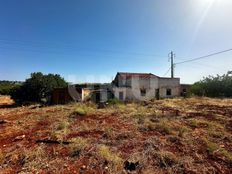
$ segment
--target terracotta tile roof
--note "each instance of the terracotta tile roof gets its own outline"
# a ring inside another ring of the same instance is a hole
[[[125,78],[137,77],[144,78],[159,77],[151,73],[134,73],[122,72],[118,72],[118,74],[116,75],[118,75]]]

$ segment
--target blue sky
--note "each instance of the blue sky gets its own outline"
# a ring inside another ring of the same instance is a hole
[[[187,59],[192,58],[227,49],[232,48],[232,0],[226,0],[105,0],[6,0],[0,0],[0,80],[24,80],[29,77],[31,72],[40,71],[44,73],[57,73],[62,75],[66,80],[74,82],[110,82],[117,71],[138,72],[151,72],[162,77],[171,65],[168,61],[168,53],[173,50],[176,55],[175,61],[178,62]],[[217,56],[194,62],[178,65],[175,70],[175,76],[181,77],[181,83],[192,83],[208,75],[222,74],[232,69],[232,52],[228,52]]]

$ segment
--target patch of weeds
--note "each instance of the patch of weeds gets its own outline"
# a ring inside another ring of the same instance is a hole
[[[154,123],[150,121],[146,121],[146,123],[145,124],[148,131],[152,131],[156,130],[157,126],[156,128],[156,124],[154,124]]]
[[[184,137],[186,133],[190,131],[190,129],[186,127],[180,127],[180,129],[178,131],[178,136],[182,138]]]
[[[122,160],[117,153],[114,153],[110,150],[108,146],[104,145],[100,145],[98,146],[98,150],[97,152],[100,157],[108,161],[109,162],[111,162],[115,164],[118,164],[122,162]]]
[[[109,106],[116,105],[123,105],[123,102],[116,98],[112,98],[114,99],[109,99],[107,102]]]
[[[224,140],[230,143],[232,143],[232,135],[231,135],[227,133],[226,134],[224,138]]]
[[[90,126],[88,123],[84,122],[80,122],[79,124],[75,129],[75,131],[86,131],[90,130],[93,125],[91,124]]]
[[[164,168],[171,167],[179,163],[179,161],[177,157],[175,156],[176,155],[168,151],[161,151],[156,153],[155,154],[156,163],[159,167]]]
[[[223,126],[219,123],[212,121],[211,122],[207,122],[209,127],[209,128],[214,129],[223,129]]]
[[[190,126],[192,127],[195,127],[196,128],[198,124],[196,120],[194,119],[193,118],[190,122]]]
[[[193,162],[194,164],[194,160],[191,156],[187,156],[185,155],[181,157],[180,156],[178,163],[179,164],[174,167],[174,171],[171,173],[195,173],[193,172],[194,170],[194,166]]]
[[[136,114],[132,115],[132,118],[139,120],[143,120],[144,123],[144,115],[143,115],[140,113],[134,113]]]
[[[53,124],[51,132],[51,138],[53,138],[61,141],[65,141],[68,133],[69,131],[68,127],[70,123],[69,122],[66,118],[59,118],[61,119],[57,122]]]
[[[111,127],[106,127],[104,131],[105,132],[104,136],[107,138],[113,138],[115,136],[114,129]]]
[[[58,130],[62,130],[66,128],[68,126],[68,122],[65,120],[63,120],[59,122],[56,129]]]
[[[24,161],[24,168],[28,170],[33,171],[37,170],[45,166],[46,163],[44,162],[47,157],[47,153],[45,151],[45,145],[39,145],[39,146],[32,150],[33,149],[26,150],[24,153],[25,156]]]
[[[177,136],[171,136],[167,138],[168,141],[175,144],[181,144],[181,139]]]
[[[172,132],[172,127],[167,123],[163,121],[161,122],[157,124],[156,123],[155,129],[159,131],[160,133],[167,134],[171,134]]]
[[[214,152],[217,152],[217,154],[222,155],[229,164],[232,165],[232,153],[227,151],[226,149],[222,148],[219,147],[216,143],[212,142],[205,138],[205,139],[202,140],[205,142],[205,143],[207,147],[207,151],[208,149],[209,153],[214,154]]]
[[[228,150],[222,149],[221,148],[220,152],[226,159],[229,164],[232,165],[232,153],[227,151]]]
[[[87,115],[87,110],[86,109],[82,107],[77,107],[79,108],[76,108],[74,112],[71,114],[77,116],[82,116]]]
[[[95,106],[93,106],[90,104],[77,103],[75,106],[75,108],[72,114],[72,116],[75,116],[73,117],[78,116],[83,116],[87,115],[87,114],[95,109]]]
[[[73,142],[69,145],[70,149],[70,153],[69,151],[71,157],[79,157],[84,149],[88,144],[88,141],[85,139],[78,137],[79,138],[74,138],[70,141]]]
[[[189,124],[190,124],[191,127],[196,128],[204,128],[209,127],[209,122],[204,120],[191,119]]]
[[[123,133],[119,133],[116,137],[115,139],[118,140],[124,140],[129,138],[133,136],[132,135],[130,132],[126,132],[124,131]]]
[[[203,140],[207,147],[207,151],[208,149],[209,153],[212,153],[219,149],[219,147],[216,143],[212,142],[205,138]]]
[[[224,133],[220,131],[216,131],[215,129],[208,129],[208,131],[207,131],[209,136],[213,138],[222,139],[226,136],[225,135]]]

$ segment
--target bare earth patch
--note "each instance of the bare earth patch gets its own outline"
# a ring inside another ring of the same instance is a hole
[[[120,104],[99,109],[93,104],[79,104],[75,103],[66,105],[61,105],[45,107],[32,107],[0,108],[0,129],[0,173],[88,173],[113,173],[117,174],[124,173],[220,173],[232,173],[232,99],[226,99],[194,98],[185,99],[177,98],[148,102],[127,104],[127,105]],[[9,97],[0,96],[0,104],[10,103]]]

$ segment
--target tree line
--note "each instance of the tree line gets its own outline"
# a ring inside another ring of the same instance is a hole
[[[10,95],[13,100],[18,104],[28,103],[32,102],[45,103],[49,103],[51,100],[52,92],[54,88],[60,88],[65,87],[69,84],[59,75],[57,74],[44,74],[40,72],[35,72],[31,74],[30,78],[26,79],[25,82],[17,83],[19,82],[4,81],[0,82],[0,94],[5,95]]]
[[[191,93],[194,95],[212,97],[232,97],[232,72],[230,71],[229,70],[226,74],[213,76],[209,76],[204,78],[198,82],[194,83],[191,88]]]
[[[23,82],[19,81],[13,81],[4,80],[0,81],[0,95],[9,95],[11,90],[16,87],[21,85]]]

